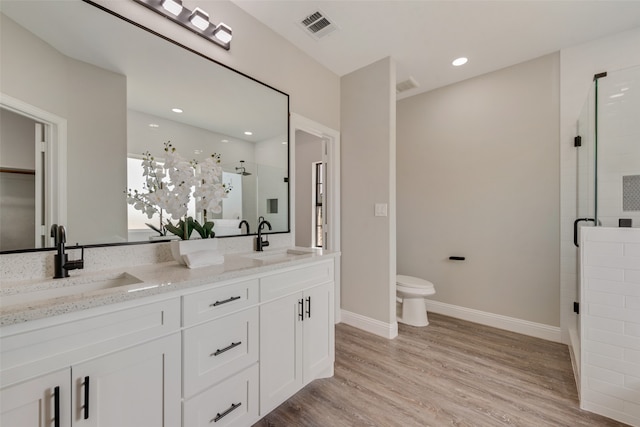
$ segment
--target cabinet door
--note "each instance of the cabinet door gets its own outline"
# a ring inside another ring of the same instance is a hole
[[[0,426],[33,427],[70,427],[69,409],[70,403],[70,372],[68,368],[60,371],[33,379],[26,382],[0,389]]]
[[[329,283],[305,291],[304,298],[305,317],[303,322],[303,376],[305,385],[317,378],[332,375],[332,368],[334,360],[333,283]]]
[[[297,391],[302,387],[302,323],[299,319],[302,314],[302,294],[301,292],[266,303],[260,307],[260,414],[265,415]]]
[[[137,427],[141,426],[156,427],[163,426],[170,427],[178,426],[181,422],[180,335],[176,334],[108,355],[72,367],[72,385],[74,392],[72,404],[72,415],[74,426],[127,427]]]

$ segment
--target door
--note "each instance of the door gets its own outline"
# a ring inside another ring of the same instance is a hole
[[[260,308],[260,415],[265,415],[300,389],[303,383],[302,358],[302,322],[299,320],[303,314],[303,302],[302,293],[298,293],[264,304]]]
[[[173,427],[181,424],[180,334],[174,335],[104,356],[72,367],[72,385],[74,392],[72,404],[72,417],[74,426],[119,427],[160,426]]]
[[[303,376],[305,385],[313,379],[322,376],[323,372],[332,367],[334,359],[333,347],[334,336],[333,313],[331,309],[333,297],[332,287],[334,283],[328,283],[308,290],[304,292],[305,316],[303,323]]]
[[[0,392],[0,403],[1,407],[0,418],[0,426],[33,427],[67,427],[71,426],[69,413],[70,401],[70,369],[65,369],[54,373],[42,376],[26,382],[4,388]]]

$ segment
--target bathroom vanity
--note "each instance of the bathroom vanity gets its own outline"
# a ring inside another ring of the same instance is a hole
[[[53,281],[49,280],[26,283],[2,284],[0,308],[0,424],[8,426],[205,426],[250,426],[314,379],[333,375],[334,349],[334,253],[289,251],[281,249],[259,253],[225,255],[225,264],[191,270],[172,262],[128,268],[124,271],[102,272]]]

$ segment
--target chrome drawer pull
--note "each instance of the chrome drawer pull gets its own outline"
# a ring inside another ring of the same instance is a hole
[[[239,403],[235,404],[232,403],[231,407],[229,408],[225,411],[221,413],[217,413],[216,417],[213,419],[209,421],[212,422],[217,422],[224,417],[242,405],[240,401]]]
[[[210,358],[212,356],[217,356],[240,345],[241,345],[242,342],[240,341],[236,343],[234,343],[232,342],[229,346],[225,347],[226,348],[216,350],[216,352],[210,354]]]
[[[210,307],[214,307],[237,300],[241,298],[241,296],[234,296],[236,297],[231,297],[225,300],[221,301],[216,301],[216,302],[209,305]]]

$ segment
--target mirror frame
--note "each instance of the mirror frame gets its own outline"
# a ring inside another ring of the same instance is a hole
[[[187,51],[239,75],[279,93],[285,96],[287,101],[287,215],[287,230],[283,231],[266,232],[263,234],[286,234],[291,233],[291,150],[290,141],[291,143],[291,122],[290,99],[289,94],[271,86],[243,72],[236,70],[225,64],[181,43],[105,7],[90,0],[80,0],[83,2],[113,16],[114,18],[122,20],[136,27]],[[86,248],[95,248],[150,244],[165,243],[176,239],[170,238],[150,241],[138,241],[106,243],[79,245],[79,247]],[[7,254],[25,253],[51,251],[56,250],[56,247],[44,247],[42,248],[31,248],[8,250],[4,251],[0,250],[0,255]],[[221,236],[216,236],[213,238],[238,238],[252,236],[257,236],[257,233],[244,234]]]

